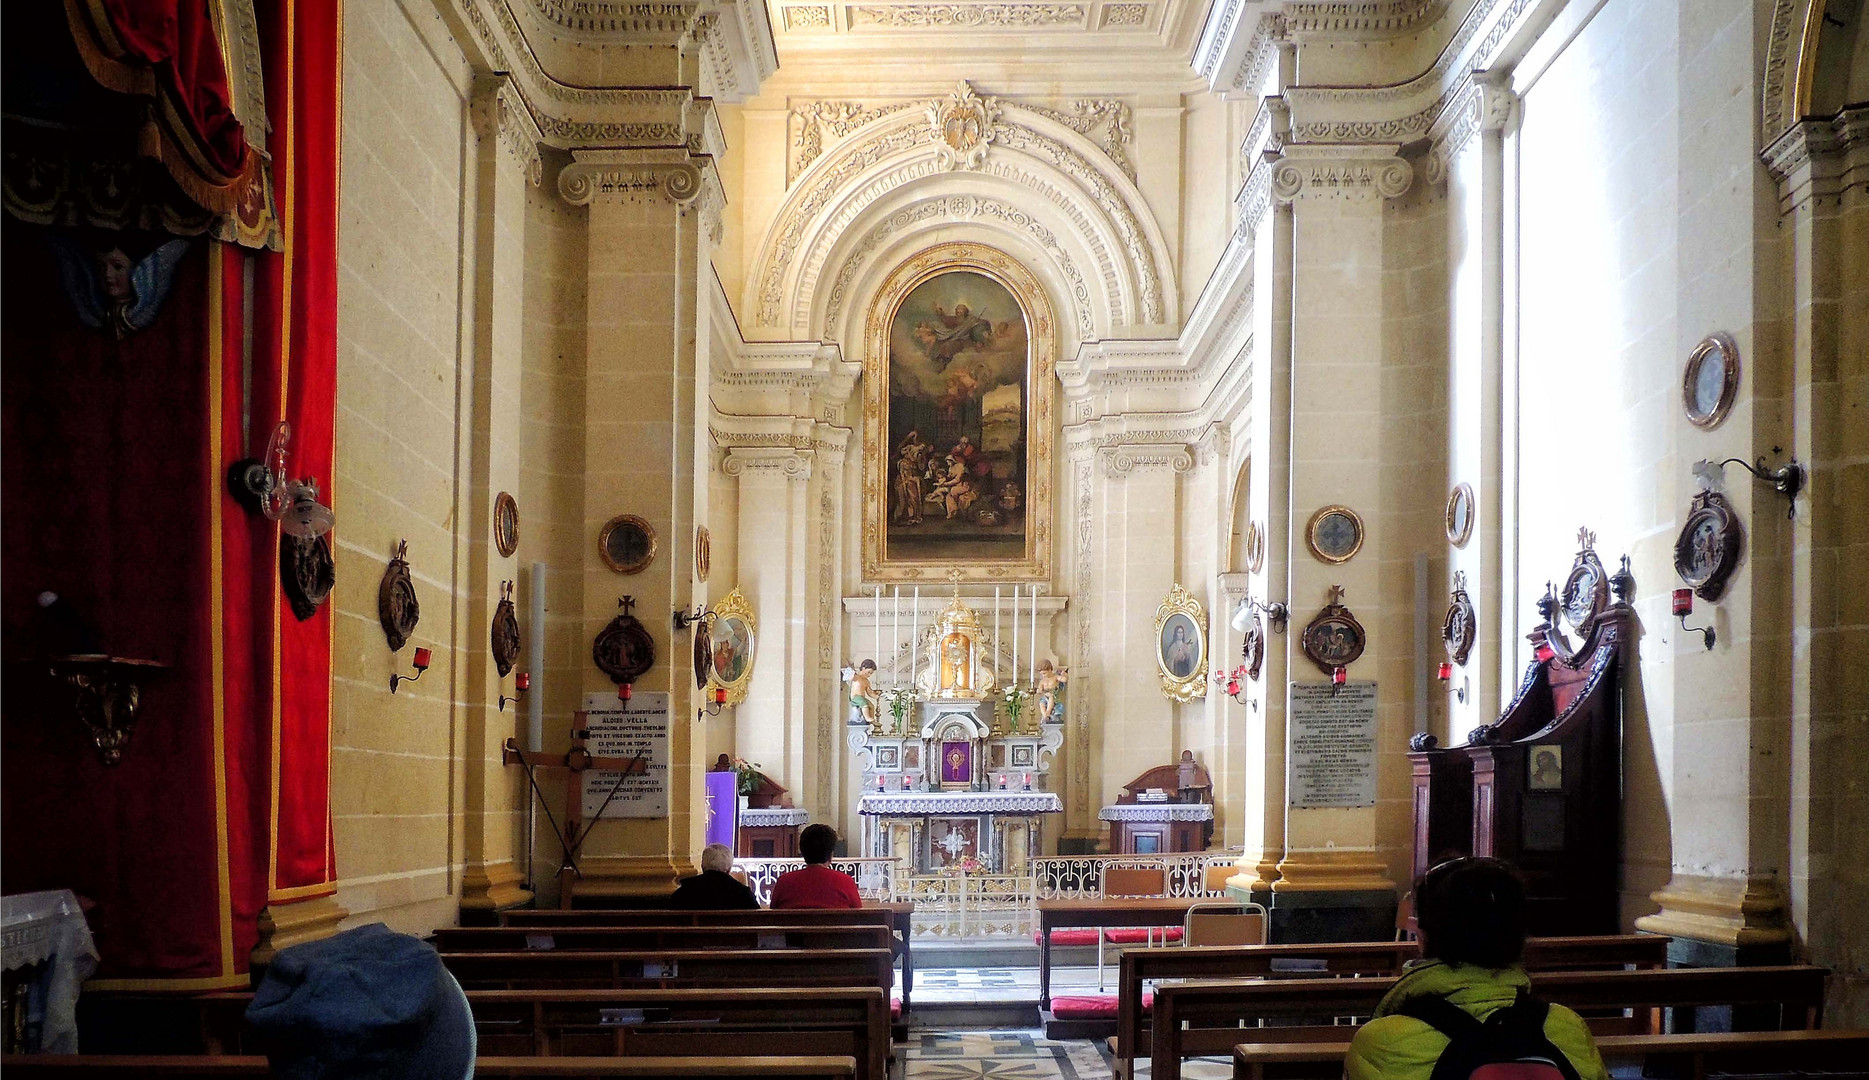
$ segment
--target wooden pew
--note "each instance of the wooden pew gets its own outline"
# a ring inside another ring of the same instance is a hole
[[[898,940],[892,945],[902,964],[902,1010],[905,1016],[911,1008],[915,961],[911,947],[913,903],[907,902],[871,902],[858,909],[751,909],[720,911],[696,911],[672,909],[515,909],[500,914],[504,926],[546,927],[558,925],[595,926],[696,926],[791,925],[826,926],[872,923],[891,927]]]
[[[435,930],[434,945],[442,953],[545,951],[636,951],[666,949],[736,949],[789,948],[794,949],[893,948],[894,939],[890,928],[878,924],[811,926],[764,923],[741,926],[654,926],[454,927]]]
[[[673,1057],[710,1058],[757,1050],[769,1055],[849,1055],[856,1060],[858,1080],[886,1080],[891,1041],[887,992],[872,988],[468,991],[481,1053],[491,1055]]]
[[[481,1056],[476,1062],[475,1078],[582,1080],[617,1077],[632,1080],[693,1080],[700,1077],[789,1078],[796,1080],[849,1080],[857,1075],[853,1058],[833,1056],[740,1056],[705,1059],[653,1057],[625,1058],[591,1057],[553,1058]],[[274,1075],[265,1057],[53,1055],[7,1055],[0,1058],[0,1069],[7,1077],[22,1080],[132,1080],[147,1076],[215,1078],[228,1077],[270,1078]]]
[[[443,962],[466,989],[509,989],[739,987],[877,986],[887,995],[893,986],[893,966],[887,949],[749,950],[538,951],[442,953]]]
[[[1415,942],[1322,943],[1321,944],[1134,949],[1123,951],[1119,961],[1117,1026],[1113,1051],[1121,1069],[1151,1045],[1143,990],[1149,982],[1308,974],[1341,976],[1393,974],[1420,952]],[[1662,935],[1634,934],[1586,937],[1546,937],[1527,939],[1523,964],[1529,970],[1609,970],[1629,965],[1639,969],[1663,967],[1670,938]],[[1300,968],[1317,964],[1310,973]]]
[[[1187,982],[1156,987],[1151,1032],[1153,1080],[1177,1080],[1185,1057],[1227,1053],[1243,1039],[1242,1027],[1263,1020],[1289,1026],[1254,1029],[1251,1036],[1265,1041],[1342,1042],[1345,1029],[1328,1024],[1333,1017],[1368,1017],[1398,977],[1383,976],[1366,978]],[[1532,991],[1541,998],[1580,1010],[1650,1010],[1650,1025],[1657,1025],[1661,1008],[1736,1005],[1781,1006],[1781,1028],[1816,1028],[1822,1011],[1826,969],[1804,966],[1741,968],[1533,972]]]
[[[1796,1030],[1768,1032],[1600,1036],[1595,1041],[1606,1064],[1635,1061],[1645,1066],[1665,1060],[1673,1067],[1663,1074],[1685,1080],[1703,1080],[1710,1071],[1787,1073],[1801,1071],[1863,1069],[1869,1062],[1869,1030]],[[1340,1078],[1349,1046],[1348,1041],[1310,1044],[1252,1043],[1237,1045],[1234,1054],[1234,1080],[1267,1080],[1290,1077]]]

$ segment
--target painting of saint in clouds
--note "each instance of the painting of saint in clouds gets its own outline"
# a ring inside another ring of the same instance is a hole
[[[889,342],[887,559],[926,561],[1023,558],[1026,554],[1027,518],[1029,349],[1026,316],[1010,292],[996,280],[974,271],[958,270],[940,273],[910,290],[892,317]]]

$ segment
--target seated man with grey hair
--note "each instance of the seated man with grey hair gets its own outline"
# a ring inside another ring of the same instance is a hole
[[[684,910],[713,910],[758,909],[760,905],[749,887],[731,876],[733,854],[724,844],[710,844],[702,850],[700,861],[701,873],[681,880],[670,902],[672,908]]]

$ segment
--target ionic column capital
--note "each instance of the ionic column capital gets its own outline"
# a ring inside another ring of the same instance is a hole
[[[1399,144],[1293,144],[1285,146],[1271,173],[1271,194],[1277,202],[1288,203],[1310,200],[1372,201],[1402,196],[1413,183],[1413,167],[1399,155]]]

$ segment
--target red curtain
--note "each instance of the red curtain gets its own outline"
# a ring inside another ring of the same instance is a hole
[[[290,476],[314,478],[331,505],[335,407],[336,236],[342,28],[337,5],[284,1],[260,11],[283,250],[257,253],[206,239],[191,240],[155,322],[122,338],[83,324],[61,286],[54,246],[75,236],[7,219],[0,227],[0,337],[8,361],[0,370],[0,605],[9,659],[44,654],[47,615],[35,598],[51,590],[95,632],[101,651],[168,664],[144,684],[140,721],[119,765],[107,768],[38,667],[14,668],[4,683],[4,873],[8,892],[67,887],[93,901],[101,987],[189,990],[244,985],[261,908],[329,894],[336,888],[329,805],[332,615],[328,604],[300,623],[279,588],[279,527],[239,506],[225,488],[230,463],[259,453],[280,417],[293,424]],[[120,245],[134,264],[170,236],[95,231],[77,238],[99,252]],[[242,392],[246,260],[253,261],[251,392]],[[173,52],[177,85],[212,66],[200,48]],[[148,15],[152,4],[102,4],[113,16]]]

